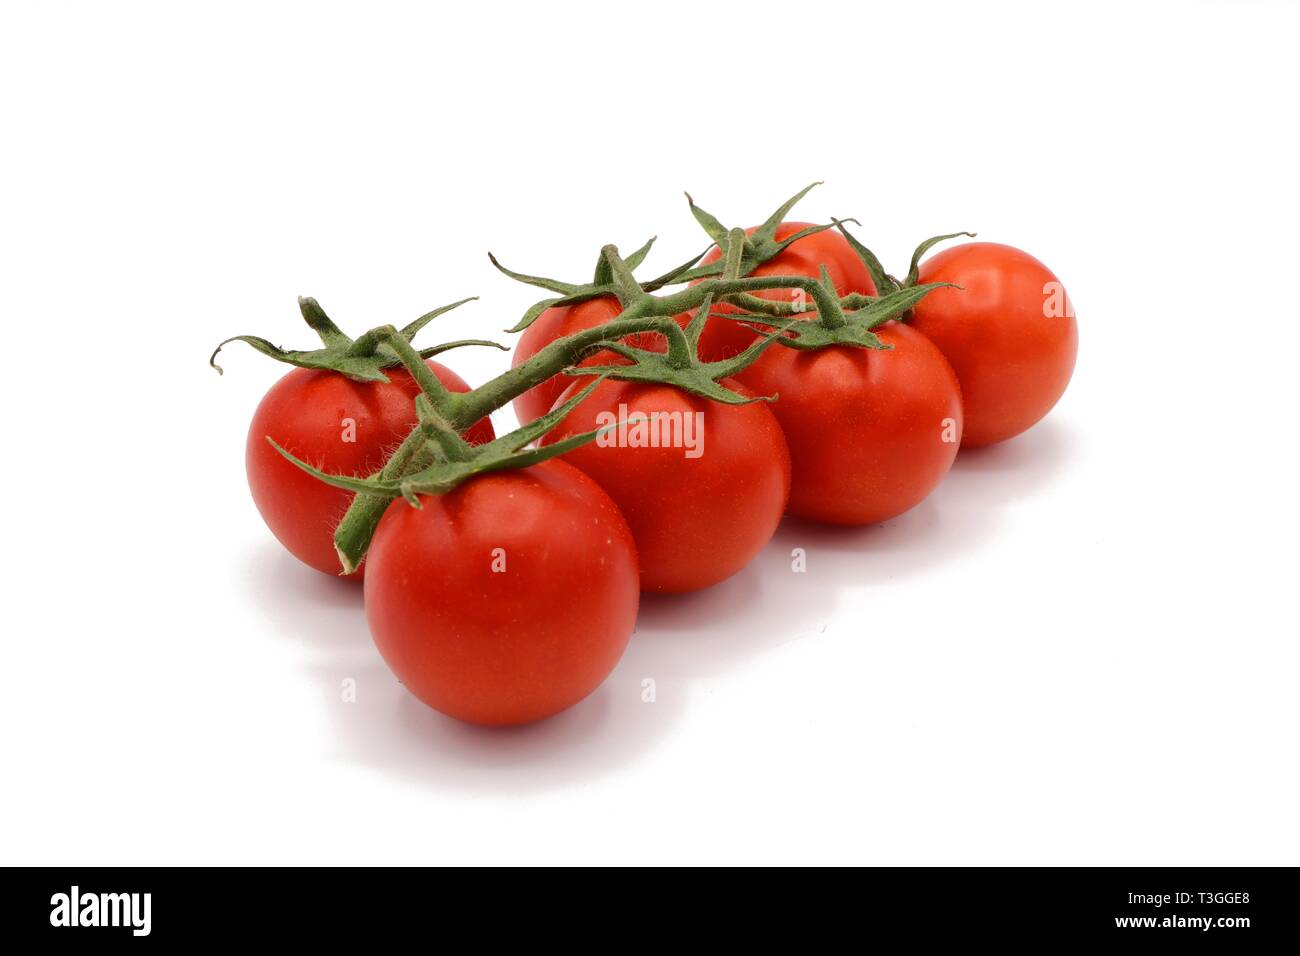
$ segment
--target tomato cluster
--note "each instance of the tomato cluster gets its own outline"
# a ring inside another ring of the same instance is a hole
[[[252,419],[247,449],[249,487],[267,525],[290,553],[319,571],[363,579],[367,618],[380,654],[412,693],[444,714],[483,725],[519,724],[556,714],[593,692],[616,665],[632,633],[641,592],[682,593],[712,586],[738,572],[769,542],[784,514],[834,525],[871,525],[896,517],[926,499],[951,467],[959,449],[1011,439],[1045,416],[1064,391],[1074,367],[1078,326],[1060,281],[1038,260],[1010,246],[970,241],[915,262],[906,282],[895,281],[847,230],[774,219],[755,229],[726,231],[696,209],[716,244],[709,254],[660,280],[642,285],[609,246],[592,284],[581,286],[524,278],[562,293],[533,309],[508,372],[474,390],[444,366],[409,345],[427,316],[400,332],[385,326],[354,341],[341,334],[310,299],[303,311],[325,348],[291,354],[250,336],[241,340],[296,366],[268,392]],[[523,427],[498,439],[485,415],[512,400]],[[656,298],[651,292],[669,283],[685,289]]]

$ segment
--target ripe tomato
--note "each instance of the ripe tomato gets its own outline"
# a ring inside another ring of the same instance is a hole
[[[612,501],[595,483],[572,466],[553,460],[531,467],[476,476],[441,496],[422,496],[420,510],[397,498],[377,527],[366,561],[365,600],[368,621],[378,649],[399,680],[424,703],[459,720],[488,725],[524,724],[558,713],[592,693],[618,662],[633,630],[639,600],[637,555],[629,527]]]
[[[842,296],[852,293],[875,295],[877,290],[866,266],[842,234],[834,230],[824,230],[796,241],[776,256],[755,268],[748,276],[794,275],[818,278],[824,264],[838,294]],[[739,354],[757,338],[758,333],[742,323],[722,318],[711,318],[700,338],[699,353],[704,361],[714,361]],[[779,242],[812,224],[801,222],[784,222],[778,227],[774,239]],[[791,301],[796,290],[762,290],[756,296],[774,301]],[[719,303],[712,311],[723,314],[742,311],[728,303]],[[721,251],[715,248],[702,259],[700,264],[709,264],[720,259]],[[810,310],[807,317],[812,318],[816,313]],[[807,299],[808,308],[812,310],[812,301]]]
[[[915,506],[935,488],[951,466],[957,452],[962,424],[962,405],[956,376],[937,348],[921,334],[895,321],[875,330],[890,351],[834,346],[814,351],[800,351],[781,346],[771,347],[737,376],[754,394],[778,395],[771,407],[789,443],[792,466],[792,488],[788,511],[800,517],[836,525],[858,525],[885,521]]]
[[[1074,368],[1078,343],[1077,321],[1063,287],[1048,268],[1032,256],[1010,246],[983,242],[958,245],[932,256],[920,266],[920,283],[951,282],[962,287],[935,290],[914,307],[911,325],[932,340],[947,357],[961,383],[966,418],[963,445],[970,447],[992,444],[1019,435],[1047,414],[1064,392]]]
[[[563,458],[590,475],[620,507],[632,530],[641,560],[641,590],[656,592],[688,592],[716,584],[743,568],[771,538],[783,514],[790,487],[790,458],[781,431],[766,402],[730,406],[694,396],[668,385],[606,380],[542,440],[543,445],[627,419],[631,424],[567,453]],[[556,403],[561,404],[583,386],[575,382]],[[737,383],[724,379],[725,386],[744,391]]]
[[[332,542],[335,527],[352,500],[353,493],[326,485],[286,460],[266,440],[267,435],[297,457],[329,473],[365,477],[383,466],[387,454],[406,437],[417,422],[414,400],[420,389],[404,368],[386,369],[389,383],[358,383],[334,371],[295,368],[273,385],[255,411],[246,442],[246,472],[255,504],[274,536],[298,559],[323,573],[338,574],[341,568]],[[448,390],[466,392],[470,387],[450,369],[430,360],[428,365]],[[486,417],[466,432],[466,439],[477,444],[492,440],[494,432]],[[363,567],[348,577],[361,579]]]

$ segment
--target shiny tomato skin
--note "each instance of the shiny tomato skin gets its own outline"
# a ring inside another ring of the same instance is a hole
[[[798,517],[834,525],[865,525],[889,520],[917,505],[935,488],[951,466],[959,446],[963,413],[957,378],[939,350],[921,334],[895,321],[876,329],[878,336],[893,349],[873,350],[840,345],[807,352],[774,345],[737,376],[754,394],[778,395],[771,407],[789,443],[792,465],[792,488],[788,511]]]
[[[776,256],[755,268],[748,277],[794,275],[818,278],[823,264],[840,296],[852,293],[876,295],[876,287],[866,266],[842,234],[831,228],[796,241]],[[750,345],[759,334],[742,323],[720,318],[711,318],[704,329],[699,348],[701,359],[715,361],[738,354]],[[813,224],[801,222],[784,222],[776,229],[775,240],[780,241]],[[775,301],[792,301],[793,290],[762,290],[756,296]],[[714,307],[716,313],[737,313],[739,309],[726,302]],[[701,264],[717,262],[721,252],[715,248],[701,260]],[[812,318],[817,313],[810,311],[807,317]],[[746,231],[752,235],[756,227]]]
[[[921,264],[919,282],[952,282],[962,287],[935,290],[914,307],[911,325],[932,340],[949,360],[961,383],[966,417],[964,447],[977,447],[1003,441],[1022,433],[1044,417],[1064,393],[1073,372],[1078,348],[1077,321],[1059,280],[1043,263],[1015,247],[979,241],[960,245],[941,251]]]
[[[417,420],[414,400],[420,389],[405,369],[387,369],[388,383],[358,383],[334,371],[295,368],[273,385],[255,411],[246,442],[246,471],[254,502],[268,527],[284,547],[302,562],[323,573],[338,575],[341,567],[333,543],[334,529],[352,500],[352,493],[326,485],[283,458],[265,439],[269,436],[298,458],[329,473],[365,477],[383,466],[387,454],[407,436]],[[455,372],[431,360],[428,365],[450,391],[465,392],[470,388]],[[492,440],[494,429],[486,417],[468,430],[466,438],[476,444]],[[347,577],[360,580],[364,566]]]
[[[618,317],[623,308],[616,298],[604,296],[569,306],[554,307],[545,311],[523,332],[512,357],[512,367],[518,367],[546,346],[559,339],[606,323]],[[559,395],[575,382],[588,380],[560,374],[545,381],[514,399],[513,406],[520,424],[531,422],[550,411]],[[649,350],[662,352],[667,348],[664,336],[651,332],[624,337],[624,341],[631,345]],[[625,364],[626,360],[613,352],[604,349],[578,363],[583,366]],[[678,324],[684,327],[689,322],[689,315],[677,316]]]
[[[631,416],[680,413],[676,421],[686,425],[685,415],[701,414],[703,440],[698,457],[687,457],[687,447],[639,447],[591,442],[566,454],[563,459],[583,470],[607,491],[629,522],[641,559],[641,587],[644,592],[683,593],[711,586],[741,570],[768,542],[780,521],[790,489],[790,460],[783,435],[766,402],[730,406],[691,395],[669,385],[606,380],[542,441],[548,444]],[[582,386],[576,384],[556,401],[558,406]],[[722,384],[743,392],[743,385],[724,379]]]
[[[630,529],[612,501],[596,484],[572,466],[553,460],[531,467],[480,475],[439,496],[422,496],[420,510],[397,498],[377,527],[366,561],[365,600],[368,621],[378,650],[400,681],[421,701],[444,714],[470,723],[498,726],[529,723],[563,711],[594,691],[619,661],[633,630],[639,601],[637,556]]]

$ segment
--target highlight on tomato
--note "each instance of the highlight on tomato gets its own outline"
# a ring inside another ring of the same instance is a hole
[[[768,403],[728,404],[693,395],[666,384],[605,380],[541,440],[546,446],[586,432],[609,428],[594,441],[566,452],[563,459],[585,472],[610,495],[629,522],[640,555],[642,591],[662,593],[690,592],[714,585],[743,569],[771,538],[784,512],[790,488],[790,461],[785,439]],[[748,397],[749,393],[738,383],[724,378],[719,384]],[[575,383],[556,404],[572,399],[580,385]]]
[[[776,396],[770,407],[789,444],[792,472],[789,512],[801,518],[837,525],[861,525],[886,521],[916,506],[932,492],[951,467],[961,440],[963,412],[957,377],[938,349],[923,334],[892,320],[874,330],[887,349],[871,349],[840,345],[807,351],[783,346],[769,348],[736,377],[755,394]]]
[[[523,468],[475,476],[442,495],[420,495],[418,509],[399,498],[390,504],[377,529],[366,560],[365,599],[367,617],[376,646],[398,679],[421,701],[444,714],[471,723],[500,726],[533,722],[568,709],[594,691],[619,661],[633,630],[639,601],[638,559],[631,531],[617,507],[594,481],[563,461],[553,460]]]
[[[990,242],[971,242],[945,249],[920,263],[919,282],[949,282],[960,288],[943,288],[933,292],[914,307],[911,325],[932,341],[947,358],[961,383],[965,415],[964,447],[984,446],[1015,437],[1042,419],[1057,403],[1070,381],[1077,356],[1078,332],[1073,306],[1057,276],[1036,258],[1014,247]]]

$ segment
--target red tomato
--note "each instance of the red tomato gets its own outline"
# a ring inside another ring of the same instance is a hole
[[[880,351],[839,345],[808,352],[775,345],[737,376],[754,394],[778,395],[771,407],[789,443],[792,466],[792,488],[788,511],[800,517],[836,525],[859,525],[880,522],[899,515],[922,501],[948,472],[957,452],[962,426],[962,405],[956,376],[937,348],[921,334],[895,321],[876,329],[878,336],[893,349]]]
[[[920,283],[951,282],[963,287],[934,290],[914,308],[911,325],[932,340],[949,360],[961,383],[966,420],[963,443],[967,448],[992,444],[1018,435],[1043,418],[1061,397],[1071,377],[1078,347],[1077,323],[1064,288],[1048,268],[1032,256],[1010,246],[983,242],[958,245],[936,254],[921,264]]]
[[[512,357],[512,367],[518,367],[546,346],[559,339],[609,322],[621,313],[622,307],[615,297],[605,296],[569,306],[554,307],[545,311],[523,332]],[[550,411],[559,395],[575,382],[575,377],[559,374],[515,398],[512,405],[521,424],[533,421]],[[661,352],[667,348],[663,335],[651,332],[625,337],[624,341],[633,346]],[[606,349],[593,355],[579,363],[583,366],[624,364],[626,359]],[[688,314],[678,317],[678,323],[684,327],[689,320]]]
[[[441,496],[421,496],[422,509],[395,499],[378,526],[366,560],[365,601],[369,625],[380,653],[402,683],[425,704],[459,720],[488,725],[522,724],[553,715],[582,700],[602,682],[621,657],[634,627],[639,598],[637,556],[631,532],[615,505],[597,485],[572,466],[553,460],[529,468],[479,475]]]
[[[875,295],[877,291],[868,269],[842,234],[835,230],[825,230],[796,241],[779,254],[753,270],[748,277],[791,275],[818,278],[824,264],[839,296],[855,293]],[[722,318],[711,318],[700,339],[699,354],[704,361],[715,361],[738,354],[753,343],[758,333],[742,323]],[[784,222],[776,230],[775,240],[780,241],[812,224],[800,222]],[[797,290],[776,289],[759,292],[756,296],[775,301],[791,301]],[[734,314],[741,310],[727,303],[714,306],[713,312]],[[700,263],[708,264],[719,260],[721,252],[715,247]],[[813,304],[809,297],[807,304],[810,310]],[[807,317],[812,318],[817,313],[810,311]]]
[[[326,485],[282,457],[266,440],[267,435],[298,458],[329,473],[365,477],[383,466],[387,454],[407,436],[417,421],[414,400],[420,389],[405,369],[386,369],[389,383],[361,383],[332,371],[296,368],[280,379],[266,394],[254,414],[246,445],[246,471],[255,504],[272,533],[297,559],[326,574],[340,574],[340,564],[333,545],[333,531],[352,500],[353,493]],[[452,371],[431,360],[428,365],[449,390],[465,393],[470,387]],[[466,439],[477,444],[492,440],[494,432],[486,417],[466,432]],[[361,579],[363,568],[348,577]]]
[[[766,403],[727,405],[696,397],[668,385],[607,380],[541,440],[544,445],[625,419],[642,421],[567,453],[563,458],[590,475],[609,494],[629,521],[640,554],[642,591],[688,592],[716,584],[743,568],[771,538],[782,516],[790,487],[789,455],[780,429]],[[556,403],[566,401],[581,386],[575,383]],[[648,444],[651,431],[659,435],[657,446]],[[739,384],[724,379],[723,385],[741,390]]]

